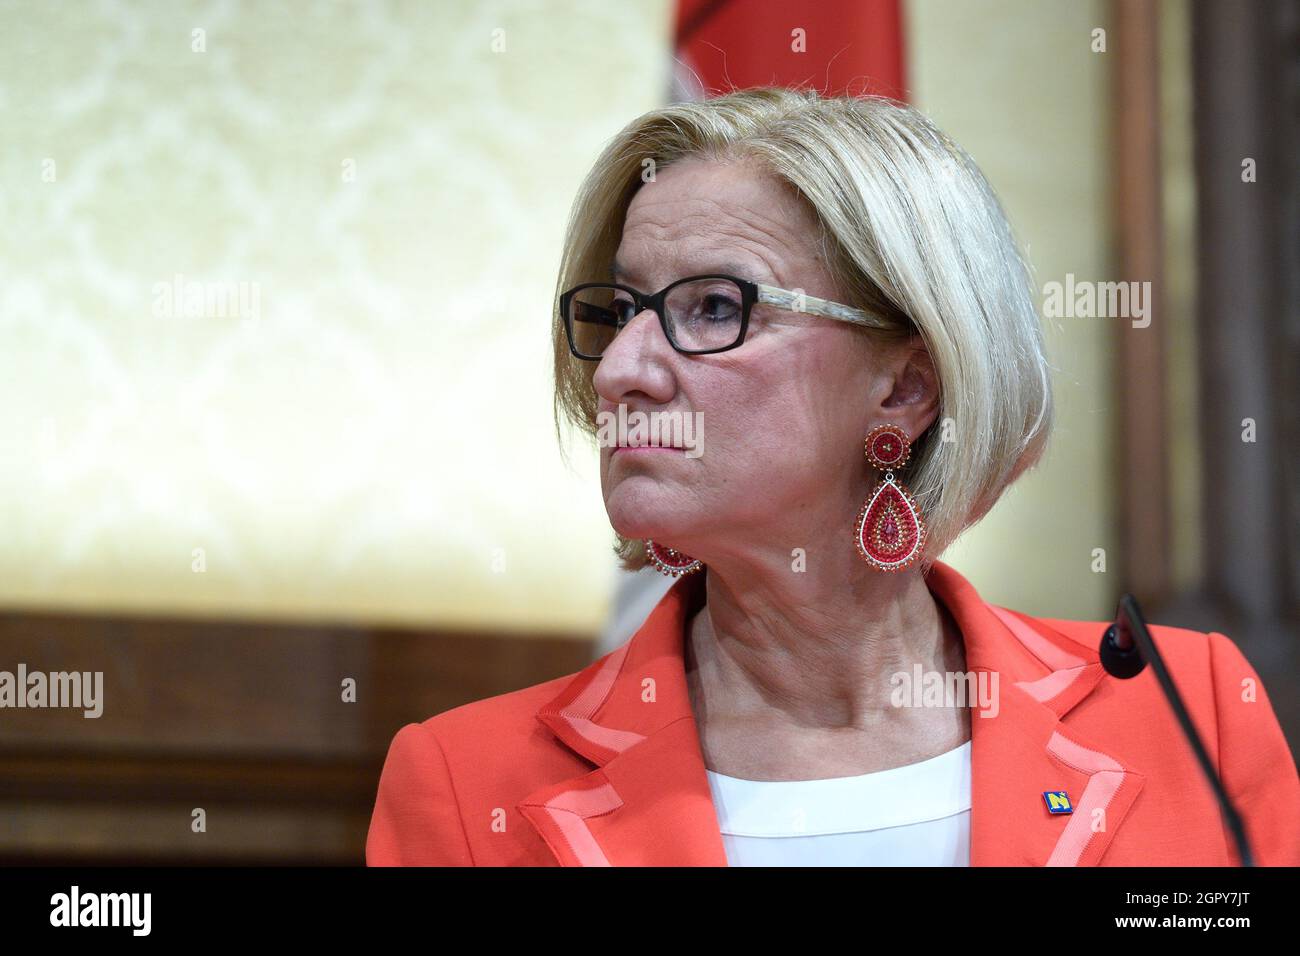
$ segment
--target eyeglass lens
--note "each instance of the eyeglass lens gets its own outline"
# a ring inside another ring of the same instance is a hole
[[[737,342],[741,333],[744,308],[743,291],[731,280],[719,278],[702,278],[675,285],[668,292],[665,303],[666,316],[671,338],[681,351],[707,351],[729,347]],[[594,286],[580,290],[571,297],[567,317],[574,345],[584,357],[600,357],[618,333],[639,311],[628,291],[611,286]]]

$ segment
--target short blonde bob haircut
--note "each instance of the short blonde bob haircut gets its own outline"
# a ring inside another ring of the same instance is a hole
[[[812,90],[767,87],[742,90],[700,102],[678,103],[651,111],[630,123],[606,146],[580,188],[567,227],[555,296],[584,281],[612,281],[612,265],[629,205],[648,168],[658,171],[688,156],[726,162],[753,162],[791,185],[817,215],[829,270],[843,294],[841,301],[884,319],[861,333],[895,340],[918,334],[929,352],[940,383],[940,408],[935,423],[914,441],[911,459],[901,477],[911,487],[929,530],[921,567],[926,568],[968,527],[983,517],[1013,481],[1041,458],[1054,419],[1050,375],[1030,272],[995,193],[970,156],[914,108],[882,97],[822,96]],[[557,309],[553,332],[556,435],[565,419],[595,438],[597,397],[593,384],[595,363],[572,357]],[[626,570],[646,565],[643,543],[618,536],[616,550]],[[845,515],[846,537],[851,537],[854,515]]]

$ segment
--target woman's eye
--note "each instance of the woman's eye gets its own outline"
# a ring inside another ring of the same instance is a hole
[[[634,302],[629,299],[623,298],[613,300],[612,307],[616,314],[620,325],[625,324],[631,320],[636,314],[636,307]]]
[[[737,302],[729,296],[721,294],[712,294],[704,297],[700,310],[702,317],[712,322],[727,322],[735,320],[739,317],[741,307],[739,302]]]

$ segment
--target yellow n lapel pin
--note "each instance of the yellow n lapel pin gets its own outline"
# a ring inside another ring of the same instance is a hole
[[[1049,813],[1056,814],[1069,814],[1073,812],[1073,807],[1066,791],[1048,791],[1043,794]]]

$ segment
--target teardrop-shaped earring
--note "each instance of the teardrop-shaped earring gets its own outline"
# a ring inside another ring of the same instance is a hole
[[[895,479],[894,469],[901,469],[910,457],[911,443],[906,431],[898,425],[887,423],[874,427],[865,439],[865,453],[869,463],[886,474],[868,497],[859,513],[855,529],[855,538],[858,551],[871,566],[881,571],[899,571],[909,566],[922,554],[927,531],[910,490]]]
[[[644,543],[647,555],[652,564],[662,573],[669,576],[677,577],[699,571],[703,566],[699,560],[690,557],[675,549],[657,544],[653,540],[645,539]]]

